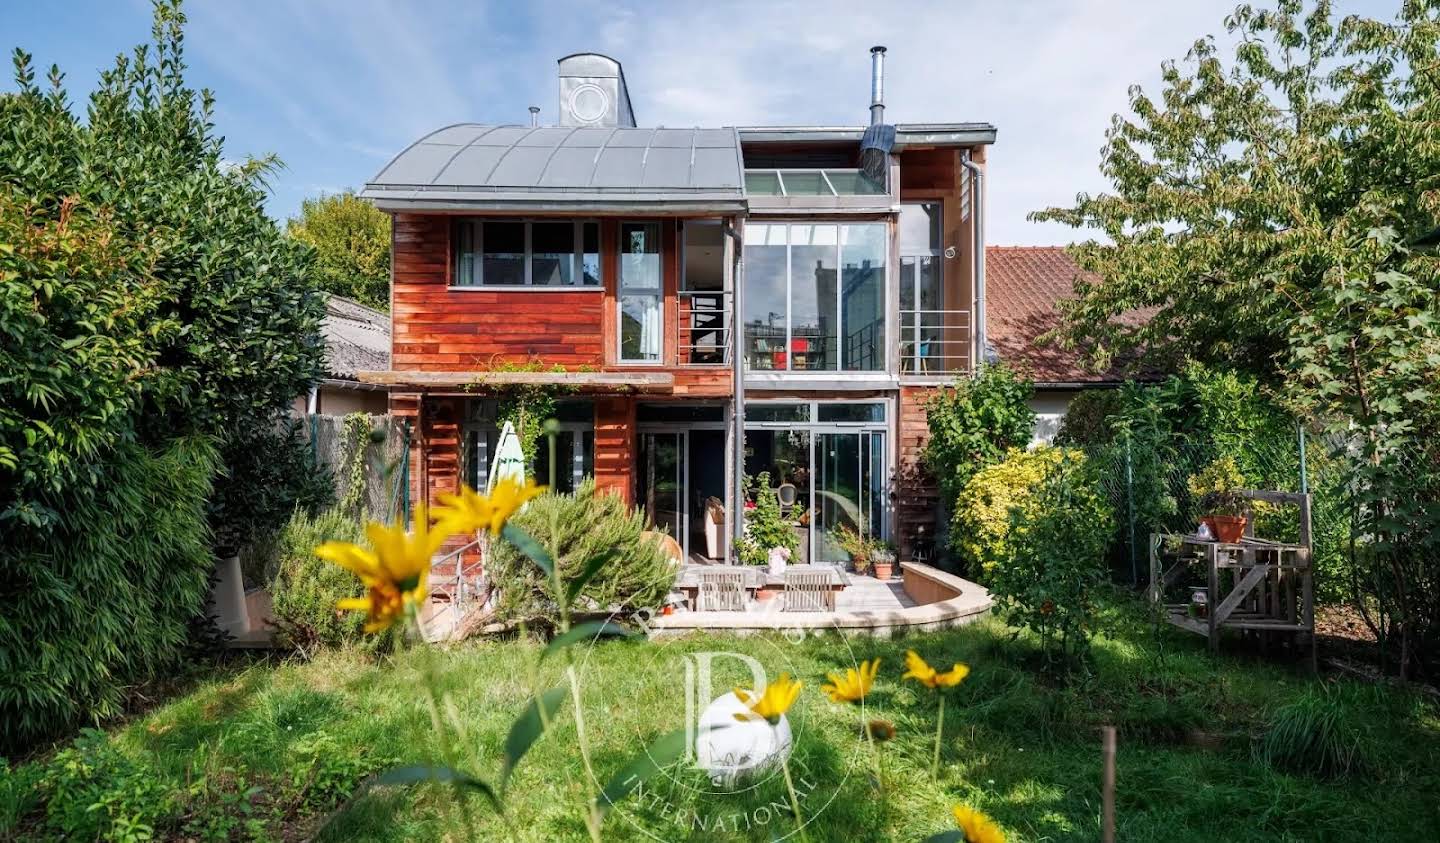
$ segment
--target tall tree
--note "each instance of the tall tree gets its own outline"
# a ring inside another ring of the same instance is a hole
[[[1440,208],[1440,8],[1436,0],[1405,0],[1395,21],[1335,16],[1329,1],[1282,0],[1274,11],[1240,5],[1225,25],[1236,46],[1227,62],[1213,38],[1198,40],[1181,63],[1166,63],[1158,100],[1132,87],[1129,114],[1114,117],[1100,161],[1113,190],[1032,215],[1094,230],[1108,241],[1091,240],[1072,248],[1078,262],[1102,281],[1079,280],[1055,338],[1101,364],[1135,347],[1252,371],[1298,411],[1344,436],[1360,453],[1363,568],[1356,583],[1381,602],[1380,633],[1396,632],[1402,665],[1410,663],[1415,644],[1440,642],[1440,370],[1440,257],[1414,245],[1435,228]],[[1119,317],[1138,308],[1152,314],[1144,323]]]
[[[315,267],[321,288],[381,310],[389,309],[390,235],[390,218],[351,191],[304,200],[299,217],[290,219],[288,226],[290,236],[313,247],[316,255]]]

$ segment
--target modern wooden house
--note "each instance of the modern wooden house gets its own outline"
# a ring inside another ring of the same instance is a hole
[[[916,465],[926,436],[925,400],[943,385],[970,372],[985,347],[984,180],[986,152],[997,132],[987,123],[886,124],[882,94],[884,48],[873,49],[870,120],[853,126],[639,128],[619,62],[590,53],[559,60],[559,126],[453,124],[417,140],[368,182],[362,194],[393,217],[392,352],[390,370],[362,373],[362,380],[389,388],[391,412],[413,418],[412,487],[415,500],[429,500],[463,481],[482,486],[496,436],[495,398],[516,384],[542,382],[566,387],[559,405],[559,486],[566,488],[591,474],[599,487],[639,504],[696,559],[726,559],[742,526],[744,477],[767,473],[804,539],[801,561],[841,561],[832,530],[853,524],[898,542],[902,558],[924,555],[935,533],[936,494]],[[549,474],[543,448],[536,474]]]

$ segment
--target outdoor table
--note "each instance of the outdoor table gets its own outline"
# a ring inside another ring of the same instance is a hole
[[[770,574],[767,566],[733,565],[708,565],[688,564],[682,566],[673,588],[685,594],[689,606],[696,606],[702,571],[738,570],[742,572],[744,588],[752,595],[762,589],[777,591],[783,589],[784,577]],[[786,571],[825,571],[832,575],[832,589],[839,592],[851,584],[847,573],[837,566],[825,564],[798,564],[786,566]]]

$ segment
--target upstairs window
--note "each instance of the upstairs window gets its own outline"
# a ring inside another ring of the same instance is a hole
[[[528,221],[461,219],[456,221],[454,233],[454,285],[458,287],[573,287],[577,286],[596,287],[600,286],[599,225],[594,221]]]

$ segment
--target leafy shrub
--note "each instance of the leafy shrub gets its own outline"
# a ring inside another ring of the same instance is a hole
[[[298,509],[279,536],[276,549],[278,569],[270,588],[273,604],[272,611],[279,643],[308,655],[320,648],[341,646],[362,641],[385,649],[390,643],[388,634],[361,636],[364,615],[336,611],[336,600],[361,595],[363,588],[353,574],[314,555],[314,548],[328,540],[363,543],[364,531],[359,521],[336,508],[314,516]]]
[[[554,559],[562,582],[568,585],[584,570],[585,564],[600,554],[610,554],[610,559],[580,592],[578,606],[606,609],[612,606],[657,606],[669,592],[676,576],[667,554],[653,538],[643,535],[648,528],[644,511],[627,506],[617,495],[596,493],[593,480],[586,480],[573,495],[546,494],[530,502],[527,509],[509,522],[531,535]],[[550,617],[554,606],[549,584],[534,562],[507,541],[492,542],[486,571],[499,590],[498,610],[504,615],[517,618]]]
[[[770,474],[762,471],[757,477],[746,477],[745,482],[747,494],[755,503],[755,508],[745,511],[744,532],[736,547],[741,563],[752,565],[766,565],[772,548],[785,548],[792,558],[799,548],[799,537],[794,528],[782,518],[777,490],[770,487]]]
[[[1108,444],[1114,437],[1113,419],[1124,406],[1125,396],[1120,389],[1087,389],[1077,394],[1069,401],[1054,440],[1054,445],[1084,448]]]
[[[264,177],[274,160],[231,164],[213,125],[214,99],[186,85],[182,16],[176,0],[162,0],[154,5],[153,43],[116,58],[79,109],[69,100],[58,68],[39,85],[29,54],[15,51],[15,86],[0,98],[0,313],[0,562],[5,621],[0,627],[0,747],[116,713],[121,688],[172,662],[183,639],[184,622],[201,608],[209,566],[206,502],[265,502],[241,463],[257,430],[266,432],[322,371],[323,349],[318,330],[324,307],[314,284],[309,247],[284,236],[266,213]],[[218,441],[220,461],[211,446],[192,443],[208,437]],[[180,451],[197,457],[194,466],[175,456]],[[224,518],[237,535],[249,529]]]
[[[126,687],[173,667],[186,640],[186,623],[204,604],[213,563],[204,504],[219,459],[209,441],[186,439],[155,455],[133,445],[114,450],[102,477],[100,498],[79,498],[52,530],[13,530],[0,545],[0,568],[6,571],[3,591],[4,621],[0,623],[0,744],[16,747],[80,723],[120,714]]]
[[[1362,733],[1344,698],[1330,687],[1308,687],[1293,700],[1273,710],[1255,750],[1258,759],[1277,769],[1328,778],[1340,778],[1363,771],[1368,765],[1362,751]]]
[[[1088,640],[1096,613],[1095,595],[1108,579],[1105,553],[1113,531],[1112,512],[1082,454],[1055,450],[1046,458],[1055,459],[1023,504],[1012,508],[1003,561],[990,572],[989,587],[998,604],[1007,610],[1009,620],[1029,628],[1040,637],[1047,665],[1073,668],[1088,649]]]
[[[1002,460],[975,473],[962,489],[955,501],[950,533],[951,548],[965,564],[970,575],[983,580],[987,579],[998,563],[1008,557],[1012,509],[1030,507],[1031,492],[1068,457],[1077,457],[1078,453],[1050,447],[1041,447],[1031,450],[1012,448]]]
[[[179,809],[175,787],[155,775],[154,769],[131,758],[109,742],[105,734],[99,730],[87,729],[67,748],[59,753],[48,763],[42,783],[46,827],[68,839],[102,839],[114,841],[136,841],[152,839],[161,823],[173,820]]]
[[[1024,447],[1033,437],[1035,414],[1027,402],[1033,395],[1033,384],[1003,364],[981,366],[971,378],[958,378],[952,389],[940,390],[927,406],[927,419],[930,436],[924,455],[924,462],[938,482],[943,499],[952,503],[973,475],[986,466],[1000,461],[1011,448]]]

